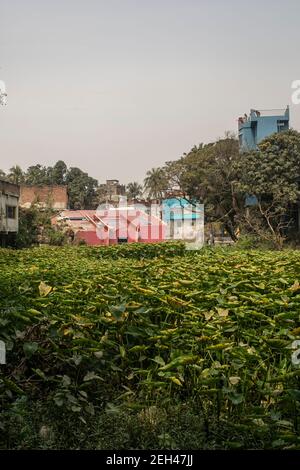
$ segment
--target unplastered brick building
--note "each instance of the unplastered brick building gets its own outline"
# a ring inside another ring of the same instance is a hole
[[[67,186],[62,185],[42,186],[33,186],[21,185],[20,190],[20,207],[29,208],[33,205],[37,205],[41,209],[48,207],[57,210],[64,210],[68,208],[68,201]]]

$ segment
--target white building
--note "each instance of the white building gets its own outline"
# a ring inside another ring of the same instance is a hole
[[[0,241],[1,245],[4,245],[8,237],[12,234],[16,234],[18,231],[18,223],[19,219],[18,212],[19,199],[20,191],[19,186],[5,181],[0,180]]]

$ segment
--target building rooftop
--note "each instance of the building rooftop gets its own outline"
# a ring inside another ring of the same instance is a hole
[[[247,123],[256,122],[260,118],[273,118],[277,119],[279,118],[285,120],[289,120],[289,106],[285,107],[287,108],[269,109],[251,109],[249,115],[245,114],[244,115],[244,116],[238,118],[239,126],[239,127],[243,127],[243,125]]]
[[[0,180],[0,192],[4,193],[8,193],[16,196],[19,197],[20,193],[20,189],[19,185],[15,184],[12,183],[4,180]]]
[[[238,119],[239,143],[240,151],[247,151],[256,150],[260,142],[269,136],[273,134],[289,130],[289,105],[285,108],[277,109],[251,109],[249,115],[246,114]]]

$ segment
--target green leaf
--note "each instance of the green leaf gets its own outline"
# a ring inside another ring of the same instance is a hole
[[[96,373],[92,371],[90,372],[89,372],[84,376],[83,381],[85,382],[93,380],[99,380],[104,381],[104,379],[99,376],[95,374]]]
[[[150,359],[155,362],[161,366],[163,366],[161,367],[165,366],[165,362],[161,356],[155,356],[155,358],[154,359]]]
[[[244,395],[236,393],[230,393],[232,394],[228,394],[228,397],[231,402],[235,405],[237,405],[243,402],[245,398]]]
[[[71,380],[69,376],[65,375],[64,374],[62,381],[62,383],[63,387],[67,387],[66,388],[70,386],[71,382]]]
[[[23,349],[27,358],[33,357],[32,356],[38,349],[38,343],[34,342],[27,342],[23,344]]]
[[[176,377],[173,376],[168,378],[174,383],[179,386],[182,386],[182,382]]]
[[[74,412],[80,412],[82,408],[80,406],[74,405],[71,407],[71,410]]]

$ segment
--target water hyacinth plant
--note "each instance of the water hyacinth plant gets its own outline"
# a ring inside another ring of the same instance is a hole
[[[33,404],[53,410],[56,422],[66,415],[84,427],[103,413],[111,419],[123,413],[143,426],[147,423],[147,433],[162,421],[170,424],[165,432],[156,432],[157,446],[180,448],[185,443],[180,437],[183,427],[177,436],[172,435],[172,408],[195,418],[201,432],[201,443],[192,445],[207,448],[263,447],[284,448],[299,448],[300,371],[292,345],[300,336],[300,254],[296,252],[240,251],[227,248],[186,251],[182,243],[164,243],[155,245],[135,245],[106,248],[76,247],[44,247],[17,251],[0,249],[0,339],[6,343],[7,364],[0,367],[0,425],[6,437],[1,440],[2,448],[18,445],[16,438],[8,439],[14,416]],[[52,434],[40,416],[38,439],[51,442]],[[40,447],[39,440],[25,445]],[[94,446],[85,441],[85,446]]]

